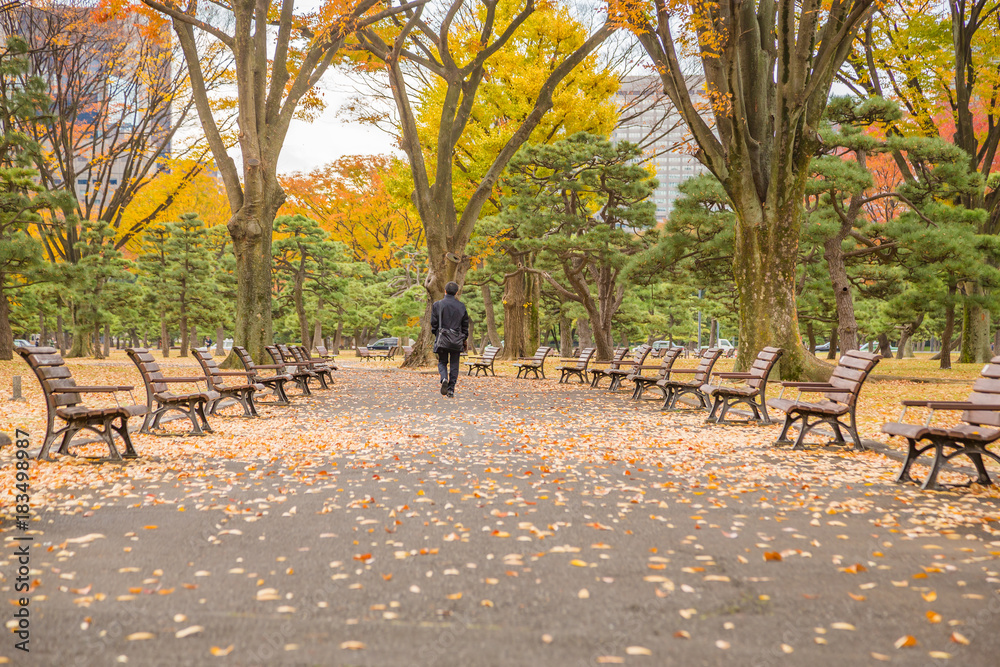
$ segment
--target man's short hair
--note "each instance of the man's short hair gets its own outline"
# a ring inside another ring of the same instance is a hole
[[[446,284],[445,290],[446,294],[454,296],[459,290],[459,286],[455,281],[451,281]]]

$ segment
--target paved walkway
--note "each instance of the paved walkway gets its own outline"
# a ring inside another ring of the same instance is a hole
[[[336,387],[288,408],[265,408],[265,420],[217,419],[217,435],[201,439],[138,437],[143,460],[125,465],[41,464],[36,466],[31,653],[27,660],[13,649],[13,634],[0,649],[14,664],[147,665],[785,665],[935,664],[948,654],[957,665],[996,665],[1000,649],[999,501],[965,494],[929,494],[890,483],[898,464],[874,453],[853,454],[827,448],[795,453],[770,447],[776,428],[704,426],[704,413],[663,414],[656,404],[555,383],[462,377],[454,401],[439,396],[433,376],[397,371],[349,369],[338,374]],[[2,590],[13,599],[13,528],[6,519]],[[893,646],[908,635],[916,646]]]

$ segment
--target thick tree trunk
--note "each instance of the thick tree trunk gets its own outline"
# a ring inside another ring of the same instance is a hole
[[[594,347],[592,331],[590,324],[586,317],[580,317],[577,324],[579,339],[579,344],[581,349]]]
[[[91,343],[92,355],[94,359],[103,359],[107,356],[103,352],[104,346],[102,342],[100,328],[100,323],[95,322],[90,333],[91,337]]]
[[[949,351],[952,352],[961,346],[961,333],[956,339],[952,341],[949,347]],[[940,341],[938,341],[939,347],[938,351],[930,357],[930,360],[940,360],[944,348],[940,346]],[[931,344],[931,349],[933,349],[935,345]]]
[[[955,316],[955,311],[954,296],[957,289],[953,286],[949,286],[949,294],[950,298],[946,307],[945,327],[942,336],[942,349],[940,357],[940,369],[951,369],[951,341],[954,330]]]
[[[990,323],[991,319],[989,311],[980,304],[967,299],[963,306],[962,339],[961,353],[957,362],[962,363],[986,363],[992,356],[990,348]],[[983,288],[977,283],[970,283],[963,288],[967,295],[974,297],[980,297],[984,295]]]
[[[826,358],[831,360],[836,359],[839,345],[839,326],[836,326],[831,329],[830,347]]]
[[[340,350],[342,343],[342,338],[343,322],[338,320],[336,331],[333,340],[332,345],[331,354],[338,354]]]
[[[560,355],[563,357],[569,357],[572,353],[573,344],[572,329],[572,321],[565,314],[561,314],[559,320],[559,331]]]
[[[891,345],[887,333],[880,333],[878,336],[878,351],[883,358],[892,359]]]
[[[713,317],[710,321],[709,347],[715,347],[718,342],[718,327],[717,329],[718,321]]]
[[[525,272],[518,271],[505,278],[503,299],[504,311],[504,347],[502,358],[510,360],[526,356],[526,313]]]
[[[220,326],[216,328],[216,345],[215,349],[214,356],[221,356],[225,355],[225,351],[224,342],[225,332],[223,327]]]
[[[500,337],[497,330],[494,307],[490,286],[484,283],[481,287],[481,294],[483,299],[484,305],[486,325],[486,335],[491,345],[498,347],[500,346]]]
[[[10,312],[10,308],[8,300],[1,284],[0,286],[0,360],[9,360],[13,359],[13,334],[9,318]]]
[[[1000,355],[1000,326],[994,331],[994,340],[993,344],[992,353],[995,356]]]
[[[161,318],[160,340],[161,352],[163,358],[168,358],[170,349],[170,340],[168,326],[165,318]]]
[[[314,324],[312,342],[312,349],[316,350],[315,349],[319,346],[323,345],[323,340],[322,324],[321,320],[317,318]]]
[[[193,323],[190,328],[190,332],[189,336],[190,342],[190,349],[200,347],[200,342],[198,339],[197,330],[197,326]]]
[[[787,380],[827,380],[833,368],[822,362],[804,348],[799,331],[795,290],[799,232],[798,208],[802,197],[790,202],[790,194],[784,193],[777,211],[756,203],[756,195],[751,195],[752,202],[736,205],[738,221],[736,227],[735,249],[733,263],[739,310],[739,349],[735,366],[739,370],[746,370],[751,366],[758,352],[765,346],[783,347],[784,353],[780,362],[780,378]],[[794,191],[800,190],[795,183],[772,183],[770,188],[784,188]]]
[[[231,219],[228,224],[236,260],[237,291],[235,309],[234,345],[244,346],[256,363],[265,363],[265,346],[271,344],[273,337],[271,300],[272,278],[272,232],[275,213],[284,200],[284,193],[278,188],[270,193],[261,195],[258,205],[254,206],[252,198],[248,196],[244,205]]]
[[[808,346],[809,352],[814,355],[816,351],[816,340],[815,336],[814,323],[810,320],[806,323]]]

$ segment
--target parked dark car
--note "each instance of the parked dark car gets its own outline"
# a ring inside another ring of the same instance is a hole
[[[376,342],[367,346],[371,350],[388,350],[399,346],[399,337],[389,337],[377,340]]]

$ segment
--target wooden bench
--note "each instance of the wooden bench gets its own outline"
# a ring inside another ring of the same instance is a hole
[[[590,361],[596,351],[596,348],[591,347],[582,349],[577,358],[563,358],[562,361],[571,362],[575,364],[558,366],[554,369],[561,372],[559,383],[566,383],[571,376],[577,376],[582,384],[586,383],[586,376]]]
[[[243,408],[245,417],[258,417],[254,399],[254,393],[265,390],[264,385],[250,381],[250,372],[244,371],[222,371],[210,352],[194,349],[193,353],[201,366],[209,384],[209,389],[218,393],[219,397],[209,403],[209,414],[216,414],[222,399],[230,398],[237,402]],[[229,383],[226,379],[240,377],[242,381]]]
[[[680,397],[686,394],[693,394],[699,401],[701,407],[709,409],[708,398],[702,390],[702,386],[706,384],[710,378],[715,364],[724,351],[720,348],[708,348],[703,353],[695,369],[672,369],[669,378],[657,382],[657,386],[664,391],[664,403],[661,409],[666,410],[675,410]],[[680,380],[674,377],[679,374],[690,374],[694,377],[690,381]]]
[[[277,399],[270,405],[286,406],[292,404],[284,388],[285,384],[293,381],[292,375],[286,372],[284,364],[256,365],[248,351],[243,346],[234,346],[233,350],[249,374],[249,381],[254,383],[261,384],[270,389]],[[259,371],[266,369],[277,371],[274,375],[262,375]]]
[[[333,361],[317,357],[312,357],[309,351],[305,346],[299,345],[288,345],[296,359],[308,362],[315,369],[325,369],[330,380],[332,381],[332,371],[340,370]]]
[[[629,362],[623,361],[619,368],[607,370],[612,379],[608,391],[616,391],[624,382],[629,381],[632,377],[641,373],[641,368],[652,349],[651,345],[645,344],[639,346],[634,352],[633,360]]]
[[[621,347],[614,350],[612,358],[609,362],[595,362],[598,363],[606,363],[609,365],[605,368],[594,368],[589,371],[592,377],[590,385],[591,388],[599,388],[600,380],[606,377],[611,378],[609,371],[618,369],[619,368],[628,352],[628,347]]]
[[[495,376],[494,365],[495,360],[502,348],[493,346],[487,346],[484,350],[483,355],[477,356],[469,356],[470,361],[462,362],[469,367],[466,375],[471,375],[475,368],[475,375],[478,377],[481,371],[485,375],[489,374]]]
[[[213,432],[208,422],[205,407],[219,395],[208,388],[207,377],[165,377],[148,348],[129,348],[125,350],[127,355],[138,368],[146,390],[146,411],[140,433],[153,434],[152,429],[159,429],[162,418],[167,412],[176,411],[183,413],[191,421],[192,429],[186,434],[199,436]],[[195,384],[197,391],[177,394],[170,391],[169,384]],[[200,391],[199,383],[205,383],[206,391]],[[161,435],[185,435],[180,433],[165,433]]]
[[[779,360],[784,352],[781,348],[765,347],[758,354],[749,372],[729,372],[713,373],[714,377],[724,380],[744,380],[743,386],[706,384],[700,390],[712,400],[712,410],[706,421],[721,424],[725,423],[725,417],[730,408],[741,403],[746,404],[752,411],[752,417],[747,421],[754,421],[766,425],[772,423],[767,412],[766,397],[766,389],[769,376],[774,366]]]
[[[523,376],[526,380],[528,372],[532,372],[537,380],[540,372],[541,379],[545,379],[544,367],[544,363],[547,357],[552,351],[552,347],[542,346],[538,348],[533,356],[529,358],[523,358],[513,364],[518,369],[516,377],[519,379]]]
[[[683,351],[679,346],[671,348],[663,348],[667,351],[662,354],[660,365],[641,365],[635,368],[638,373],[630,377],[634,385],[632,399],[641,400],[646,388],[655,387],[663,391],[662,387],[658,386],[659,381],[668,379],[674,362],[678,359]],[[657,374],[653,376],[642,375],[643,370],[658,370]],[[662,398],[666,398],[665,391]]]
[[[303,395],[311,395],[311,390],[309,386],[309,380],[318,378],[315,374],[306,367],[300,367],[297,363],[293,364],[286,363],[278,347],[274,345],[265,346],[265,348],[274,363],[270,365],[262,366],[258,368],[273,368],[277,373],[290,375],[292,379],[300,389]]]
[[[841,427],[848,429],[857,451],[863,449],[856,427],[856,407],[859,394],[867,377],[882,357],[878,354],[852,350],[843,354],[834,370],[829,383],[807,382],[782,382],[782,395],[785,388],[799,389],[799,396],[804,392],[824,394],[824,399],[816,402],[786,399],[781,396],[767,401],[767,406],[783,411],[786,415],[784,425],[776,444],[791,444],[787,437],[789,429],[798,421],[799,434],[792,449],[802,449],[805,435],[821,422],[831,425],[836,438],[831,444],[846,444]],[[848,424],[840,421],[845,415],[849,418]],[[815,417],[815,421],[810,424],[809,417]]]
[[[135,387],[126,385],[108,386],[77,386],[67,366],[55,347],[14,347],[15,351],[26,361],[40,383],[47,409],[47,425],[41,448],[37,456],[39,460],[49,460],[49,450],[58,437],[62,439],[57,452],[69,456],[72,438],[81,430],[88,430],[98,435],[108,446],[110,459],[137,458],[137,456],[128,432],[127,423],[130,417],[143,416],[146,412],[146,406],[134,404],[122,405],[118,403],[117,392],[132,392]],[[88,407],[83,405],[81,396],[85,393],[110,393],[114,398],[116,407]],[[119,435],[125,447],[124,455],[114,444],[114,433]],[[66,424],[60,429],[55,428],[56,417]]]
[[[281,344],[277,344],[276,346],[280,353],[284,363],[308,370],[315,374],[319,381],[322,389],[330,389],[327,381],[328,377],[332,383],[332,372],[328,367],[322,366],[308,360],[306,356],[292,346]]]
[[[934,457],[929,473],[920,486],[924,489],[938,490],[950,485],[937,483],[937,477],[945,463],[958,456],[967,456],[976,468],[977,478],[974,482],[983,485],[991,485],[992,481],[984,465],[983,456],[987,456],[1000,464],[1000,455],[986,449],[1000,438],[1000,356],[995,356],[982,370],[982,377],[974,383],[972,392],[965,402],[950,401],[902,400],[903,410],[898,422],[885,423],[880,430],[887,435],[904,437],[908,443],[907,457],[896,482],[917,482],[911,475],[911,467],[924,452],[933,451]],[[962,424],[952,427],[931,425],[935,411],[962,411]],[[918,425],[903,422],[908,407],[927,407],[930,412],[924,424]]]
[[[314,348],[321,359],[329,361],[333,360],[338,356],[335,354],[329,353],[326,347],[321,345],[319,345]]]

